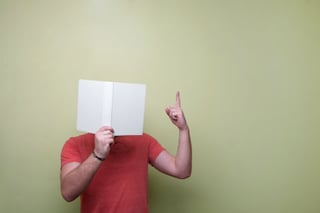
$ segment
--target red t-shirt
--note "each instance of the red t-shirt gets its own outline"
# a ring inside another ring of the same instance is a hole
[[[147,134],[139,136],[121,136],[115,137],[115,142],[112,146],[110,151],[106,159],[101,165],[89,185],[81,195],[81,213],[148,213],[148,202],[147,198],[148,186],[148,162],[152,165],[156,158],[164,149],[154,138]],[[70,138],[65,144],[61,153],[61,166],[71,162],[82,162],[88,158],[92,154],[94,147],[94,134],[85,134],[79,136]]]

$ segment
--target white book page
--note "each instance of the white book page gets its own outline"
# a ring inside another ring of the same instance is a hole
[[[103,90],[104,95],[103,96],[103,104],[102,108],[103,108],[102,112],[103,112],[101,119],[101,126],[110,126],[113,124],[111,123],[112,117],[112,110],[113,102],[112,104],[113,98],[113,89],[114,83],[112,82],[105,82]]]
[[[144,113],[145,105],[146,86],[143,84],[134,84],[122,83],[114,82],[113,96],[112,119],[112,126],[114,129],[116,135],[139,135],[143,134]]]
[[[112,103],[108,101],[112,98],[112,84],[106,84],[106,82],[85,80],[79,80],[78,97],[77,127],[77,130],[85,132],[95,133],[102,125],[110,125],[111,113],[111,105]]]

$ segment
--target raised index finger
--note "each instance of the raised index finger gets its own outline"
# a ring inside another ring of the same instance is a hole
[[[179,90],[178,92],[177,90],[176,97],[176,106],[177,106],[181,107],[180,94]]]

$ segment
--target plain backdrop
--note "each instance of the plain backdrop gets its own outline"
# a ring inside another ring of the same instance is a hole
[[[193,173],[190,179],[181,181],[161,174],[150,167],[149,178],[149,199],[150,213],[177,212],[192,213],[196,212],[211,213],[320,213],[320,154],[320,95],[320,2],[316,0],[242,0],[145,1],[141,0],[76,0],[65,1],[29,0],[0,0],[0,205],[0,212],[17,212],[74,213],[79,212],[79,200],[69,204],[61,198],[59,186],[60,152],[64,143],[69,137],[80,134],[76,129],[77,85],[79,79],[143,83],[147,84],[147,89],[144,131],[150,133],[173,154],[177,146],[177,129],[171,124],[164,111],[165,107],[175,103],[175,94],[178,89],[181,93],[181,102],[191,130],[193,147]]]

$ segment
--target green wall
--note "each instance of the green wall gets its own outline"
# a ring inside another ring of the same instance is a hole
[[[164,112],[164,108],[175,101],[175,90],[181,90],[182,104],[191,129],[193,146],[193,173],[191,178],[182,181],[160,174],[151,167],[149,200],[151,213],[175,212],[254,213],[320,213],[320,154],[320,59],[320,2],[316,0],[287,0],[256,1],[250,0],[174,1],[108,0],[46,1],[0,0],[0,7],[0,176],[0,212],[64,212],[73,213],[79,211],[79,201],[67,203],[61,198],[59,188],[59,156],[62,145],[71,136],[79,134],[76,130],[77,83],[80,78],[87,79],[147,83],[147,98],[145,118],[145,131],[153,135],[171,152],[176,150],[177,130],[171,125]]]

